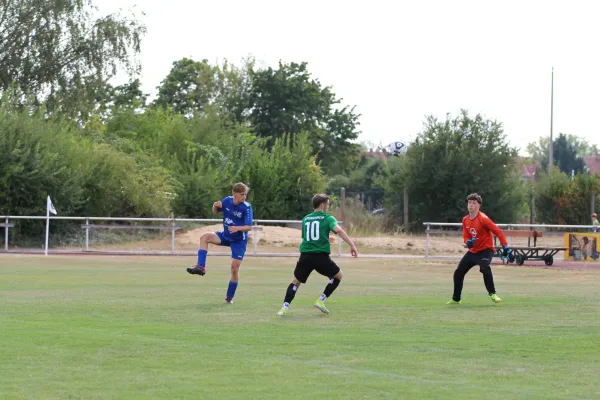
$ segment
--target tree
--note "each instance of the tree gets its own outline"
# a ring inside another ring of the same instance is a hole
[[[198,112],[208,112],[208,108],[214,108],[220,115],[229,117],[233,122],[242,122],[245,116],[249,101],[250,78],[254,63],[253,59],[246,59],[240,69],[226,60],[220,65],[212,65],[206,60],[199,62],[186,58],[174,62],[171,70],[158,88],[158,95],[154,105],[162,107],[170,107],[179,113],[190,116]]]
[[[315,164],[316,157],[311,154],[311,146],[306,134],[302,133],[294,137],[294,143],[288,143],[289,138],[285,136],[276,140],[272,147],[268,147],[261,144],[259,151],[255,151],[248,159],[246,167],[240,174],[240,180],[248,183],[251,189],[251,201],[255,210],[255,217],[266,219],[301,219],[311,208],[311,199],[315,193],[322,193],[325,188],[325,184],[320,167]]]
[[[141,90],[141,81],[137,78],[129,82],[115,87],[108,83],[100,87],[96,90],[95,101],[95,105],[93,113],[84,124],[87,127],[92,126],[96,126],[98,130],[103,130],[102,124],[108,121],[110,117],[116,113],[124,112],[129,112],[136,113],[144,111],[146,108],[148,95]]]
[[[161,166],[156,158],[144,153],[126,154],[111,143],[100,143],[82,134],[80,128],[59,118],[45,116],[42,108],[29,105],[25,108],[13,107],[9,92],[5,92],[0,102],[0,153],[4,155],[0,159],[0,213],[7,215],[45,215],[45,196],[51,193],[56,204],[60,204],[61,215],[142,216],[168,216],[169,200],[165,194],[172,191],[171,173]]]
[[[107,103],[108,107],[126,107],[134,109],[139,108],[145,108],[148,95],[141,90],[141,83],[139,79],[136,79],[128,83],[115,87],[109,86],[109,95]]]
[[[134,56],[140,52],[141,39],[146,28],[136,20],[134,15],[127,17],[120,14],[112,14],[97,19],[92,15],[96,9],[90,0],[54,0],[50,1],[30,0],[4,0],[0,13],[0,92],[16,84],[25,92],[33,94],[39,102],[46,101],[50,112],[61,112],[85,121],[97,104],[97,93],[116,73],[118,67],[125,67],[131,76],[139,72],[140,67]]]
[[[589,144],[586,140],[574,135],[566,135],[561,133],[553,142],[553,158],[555,165],[559,166],[560,170],[568,174],[575,170],[576,173],[583,171],[584,163],[582,156],[599,154],[598,146],[594,144]],[[547,171],[549,146],[549,137],[545,136],[539,138],[538,143],[528,143],[527,150],[532,159],[543,171]]]
[[[358,157],[360,145],[351,142],[360,134],[357,129],[359,115],[355,113],[355,107],[338,107],[342,99],[337,99],[330,87],[323,87],[319,81],[312,78],[307,69],[307,63],[296,63],[284,64],[280,62],[278,69],[270,68],[253,72],[250,98],[250,120],[257,136],[271,138],[271,142],[288,134],[292,142],[295,135],[306,131],[313,148],[313,154],[317,154],[317,159],[327,173],[331,175],[348,171],[348,158]]]
[[[554,164],[559,167],[560,171],[570,174],[573,172],[577,174],[583,172],[585,165],[584,160],[580,157],[578,157],[577,151],[572,142],[569,142],[567,136],[563,134],[561,134],[553,141],[553,154]],[[541,166],[544,171],[546,171],[548,166],[548,159],[542,161]]]
[[[490,217],[499,222],[516,221],[523,207],[525,190],[520,180],[520,175],[515,165],[517,150],[509,146],[500,123],[484,119],[480,114],[472,118],[463,109],[458,117],[452,118],[448,114],[445,121],[439,121],[433,116],[428,117],[423,131],[412,145],[407,154],[406,179],[399,182],[390,181],[393,190],[401,194],[404,185],[408,186],[412,218],[412,223],[415,228],[422,229],[422,221],[446,222],[459,222],[466,212],[466,196],[473,191],[481,194],[484,200],[483,209]]]
[[[555,172],[550,176],[543,174],[540,179],[536,188],[536,218],[540,223],[557,224],[589,225],[589,201],[591,192],[600,192],[600,175],[593,175],[579,174],[572,178],[560,171],[555,166]]]
[[[367,209],[379,208],[383,206],[385,187],[381,185],[390,178],[390,170],[387,160],[368,157],[366,152],[361,154],[359,163],[353,166],[353,170],[348,174],[334,176],[329,178],[327,192],[331,194],[339,194],[342,187],[345,188],[347,197],[358,196]]]

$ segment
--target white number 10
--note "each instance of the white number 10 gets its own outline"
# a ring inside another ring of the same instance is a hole
[[[320,222],[318,221],[314,221],[310,222],[310,221],[305,223],[306,229],[306,234],[305,236],[307,241],[315,241],[319,240],[320,236]]]

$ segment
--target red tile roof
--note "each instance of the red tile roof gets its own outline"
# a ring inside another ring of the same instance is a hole
[[[522,173],[523,178],[526,178],[532,181],[535,181],[536,165],[537,164],[528,164],[523,166]]]
[[[584,156],[583,158],[588,169],[589,167],[590,172],[596,174],[600,174],[600,154],[597,154],[593,156]]]
[[[369,149],[369,151],[363,151],[363,155],[370,158],[377,158],[382,160],[386,160],[388,159],[388,155],[386,152],[382,151],[373,151],[373,149]]]

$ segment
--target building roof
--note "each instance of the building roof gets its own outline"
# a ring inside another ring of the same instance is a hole
[[[536,175],[535,177],[536,171],[536,164],[527,164],[523,166],[522,173],[523,178],[526,178],[532,181],[535,181]]]
[[[595,154],[597,155],[589,156],[584,156],[583,158],[585,163],[587,167],[590,171],[590,173],[596,174],[600,174],[600,154]]]
[[[374,151],[373,149],[369,149],[369,151],[365,151],[362,153],[365,157],[377,159],[386,160],[388,159],[388,155],[386,152],[382,151]]]

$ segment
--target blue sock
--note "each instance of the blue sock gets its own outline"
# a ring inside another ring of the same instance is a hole
[[[204,266],[205,268],[206,264],[206,261],[207,251],[205,250],[198,250],[198,260],[197,265]]]
[[[229,283],[227,293],[227,298],[233,298],[238,285],[238,282],[229,281]]]

